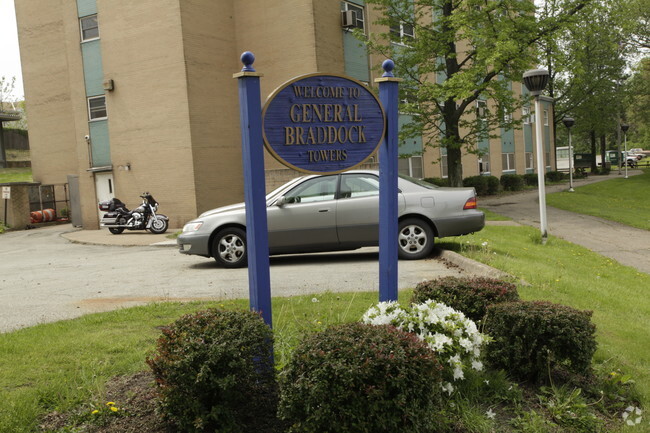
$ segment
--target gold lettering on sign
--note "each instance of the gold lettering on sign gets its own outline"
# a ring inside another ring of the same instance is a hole
[[[306,127],[296,126],[284,127],[285,145],[307,145],[330,144],[339,143],[343,144],[348,143],[365,143],[367,142],[364,130],[366,125],[354,125],[350,126],[342,126],[338,127],[330,126],[316,126]]]

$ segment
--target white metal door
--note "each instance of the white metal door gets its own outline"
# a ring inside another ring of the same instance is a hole
[[[108,200],[114,198],[114,186],[113,177],[112,173],[108,172],[104,172],[102,173],[95,173],[95,182],[96,194],[98,202]],[[98,217],[100,221],[105,212],[99,211],[98,207]]]

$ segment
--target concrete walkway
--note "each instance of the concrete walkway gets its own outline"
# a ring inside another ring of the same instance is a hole
[[[616,260],[623,265],[631,266],[642,272],[650,273],[650,231],[643,230],[595,217],[570,212],[547,206],[547,218],[549,234],[587,248],[598,253]],[[511,218],[517,223],[540,228],[539,194],[536,190],[494,197],[479,198],[478,206]],[[574,188],[596,182],[623,177],[616,172],[606,176],[590,176],[585,179],[574,180]],[[558,192],[568,189],[568,181],[566,185],[555,185],[546,187],[546,193]],[[643,173],[639,170],[629,170],[628,176],[638,175]]]

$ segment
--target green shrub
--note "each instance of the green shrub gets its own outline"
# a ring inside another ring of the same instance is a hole
[[[410,303],[417,304],[423,303],[430,299],[443,303],[464,313],[467,317],[475,322],[483,320],[488,306],[497,303],[515,301],[519,299],[516,286],[511,283],[496,279],[482,277],[474,278],[462,277],[445,277],[422,282],[415,287]]]
[[[488,182],[487,177],[483,176],[471,176],[463,179],[463,186],[468,187],[474,187],[478,196],[484,196],[488,195]]]
[[[565,179],[566,175],[562,172],[558,171],[550,171],[546,173],[546,179],[550,182],[559,182]]]
[[[592,311],[580,311],[566,306],[545,302],[519,302],[494,304],[489,307],[485,320],[485,330],[494,340],[486,349],[486,360],[491,366],[506,370],[514,377],[526,380],[540,380],[546,378],[550,368],[561,364],[569,371],[579,374],[590,374],[591,358],[596,350],[595,327],[590,320]]]
[[[484,176],[487,178],[488,186],[488,195],[494,195],[498,194],[501,185],[500,184],[500,179],[495,176]]]
[[[423,178],[423,181],[442,187],[448,187],[449,183],[447,178],[443,178],[432,177],[428,178]]]
[[[271,330],[256,313],[243,311],[223,311],[211,309],[182,317],[167,328],[163,329],[163,335],[158,339],[155,353],[147,358],[147,362],[153,371],[158,387],[161,409],[164,416],[182,431],[193,432],[215,431],[232,432],[269,431],[275,422],[278,393],[272,357],[273,337]]]
[[[297,347],[291,359],[280,376],[281,392],[279,415],[290,423],[292,432],[369,432],[417,432],[430,431],[436,422],[436,408],[440,402],[441,384],[441,367],[433,352],[415,336],[401,331],[391,326],[375,326],[356,323],[350,323],[329,328],[324,331],[308,337]]]
[[[500,182],[504,190],[509,191],[518,191],[523,190],[524,186],[524,180],[523,176],[516,174],[503,174],[500,179]]]
[[[534,173],[527,173],[523,175],[525,185],[530,186],[538,186],[538,174]]]

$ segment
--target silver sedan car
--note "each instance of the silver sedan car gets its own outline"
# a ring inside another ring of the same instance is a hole
[[[310,175],[296,178],[266,195],[270,255],[348,250],[378,245],[379,233],[379,173],[375,171],[362,171],[357,170],[331,175]],[[484,214],[477,209],[476,195],[474,188],[444,188],[411,178],[401,176],[398,180],[399,259],[422,259],[432,252],[435,237],[457,236],[479,231],[484,227]],[[207,211],[185,225],[177,241],[181,253],[214,258],[220,265],[230,268],[247,266],[247,258],[245,206],[241,203]]]

